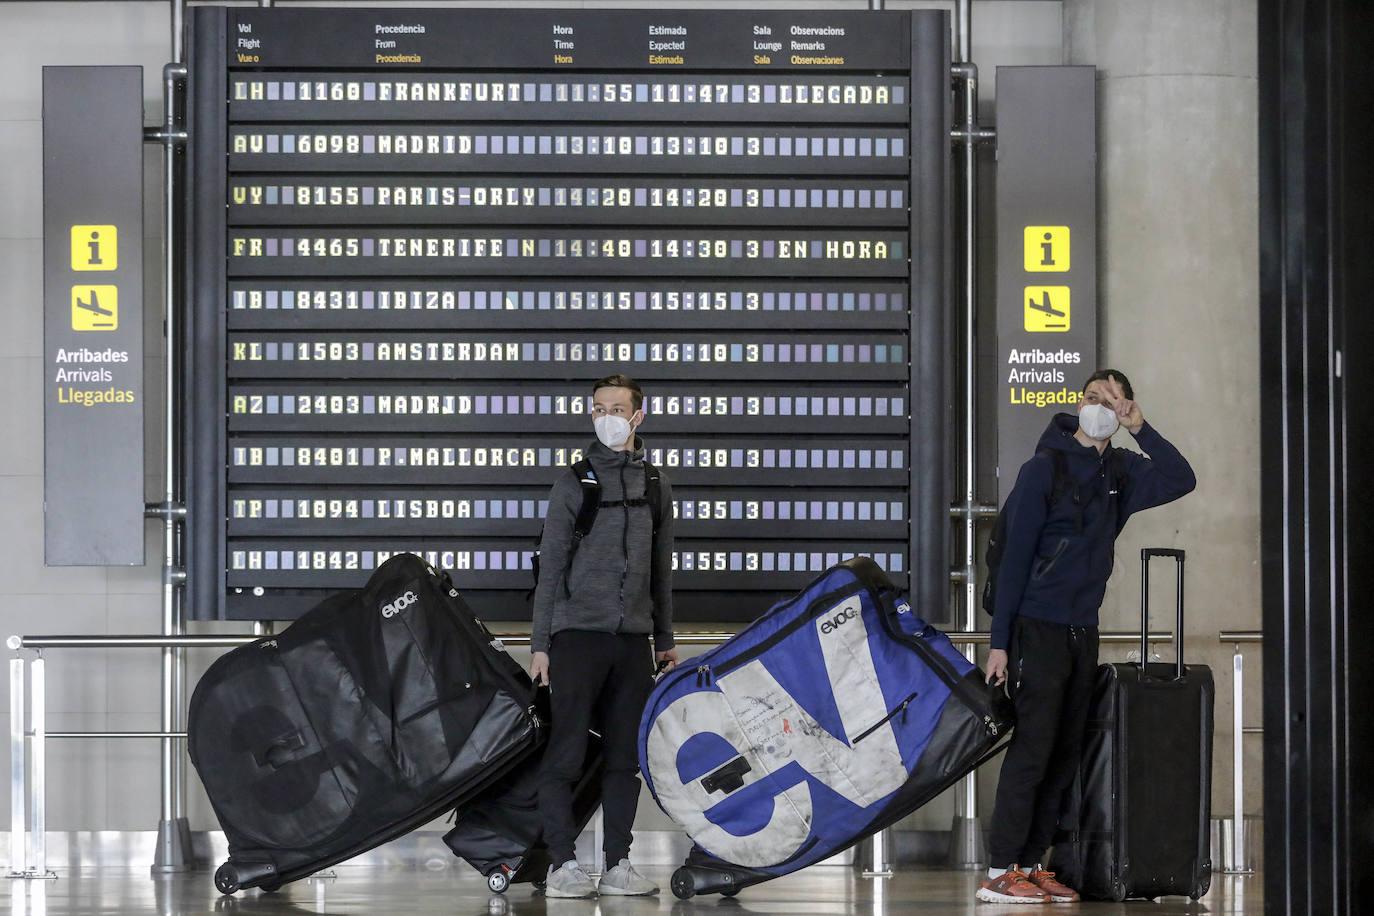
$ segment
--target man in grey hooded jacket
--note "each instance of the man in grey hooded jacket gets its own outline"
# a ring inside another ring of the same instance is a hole
[[[550,493],[540,551],[541,572],[534,596],[531,677],[550,686],[552,710],[551,733],[544,759],[539,794],[551,864],[544,893],[551,897],[584,897],[592,894],[649,895],[659,888],[635,871],[628,858],[639,793],[636,741],[639,720],[652,684],[655,660],[670,667],[678,662],[672,627],[673,520],[671,486],[660,471],[661,516],[656,534],[652,508],[648,503],[642,441],[635,435],[643,420],[643,394],[636,380],[615,374],[593,384],[593,418],[597,437],[586,454],[601,490],[601,503],[590,531],[576,544],[573,531],[584,493],[579,477],[571,468],[556,481]],[[602,784],[606,867],[597,886],[577,864],[575,853],[576,826],[572,814],[572,790],[583,766],[588,726],[600,724],[606,763]]]

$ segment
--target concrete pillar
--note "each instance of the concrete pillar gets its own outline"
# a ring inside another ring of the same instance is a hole
[[[1198,475],[1199,489],[1182,501],[1135,516],[1118,542],[1117,565],[1101,615],[1104,629],[1139,626],[1139,547],[1174,546],[1188,550],[1186,658],[1211,665],[1217,680],[1213,815],[1231,815],[1231,647],[1217,644],[1218,629],[1260,629],[1260,598],[1256,0],[1064,0],[1064,62],[1098,67],[1100,328],[1103,363],[1128,373],[1145,416],[1188,457]],[[1174,585],[1162,566],[1153,577],[1152,624],[1171,627]],[[1259,737],[1251,736],[1246,743],[1246,811],[1261,811]],[[1260,673],[1257,645],[1247,652],[1247,724],[1260,723]],[[1135,445],[1123,430],[1116,444]]]

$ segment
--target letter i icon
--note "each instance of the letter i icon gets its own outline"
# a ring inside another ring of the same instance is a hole
[[[1066,226],[1042,226],[1024,226],[1023,237],[1023,268],[1028,272],[1067,272],[1070,268],[1070,228]]]
[[[118,266],[118,236],[117,227],[110,225],[72,225],[70,232],[70,251],[71,269],[75,271],[115,271]]]

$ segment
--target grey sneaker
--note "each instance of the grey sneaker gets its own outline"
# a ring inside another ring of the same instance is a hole
[[[575,860],[571,860],[558,867],[550,866],[544,892],[546,897],[565,898],[585,898],[593,896],[596,892],[596,886]]]
[[[649,895],[658,893],[659,887],[636,871],[627,858],[622,858],[616,866],[608,869],[602,874],[597,889],[599,894],[628,896]]]

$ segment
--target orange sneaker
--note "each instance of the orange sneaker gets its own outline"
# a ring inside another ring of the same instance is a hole
[[[1055,879],[1055,872],[1038,869],[1031,871],[1028,877],[1030,882],[1047,894],[1052,902],[1060,903],[1077,902],[1081,899],[1079,893]]]
[[[1031,882],[1026,874],[1013,867],[996,879],[985,879],[975,895],[978,900],[993,903],[1026,904],[1042,904],[1050,902],[1050,897],[1042,889]]]

